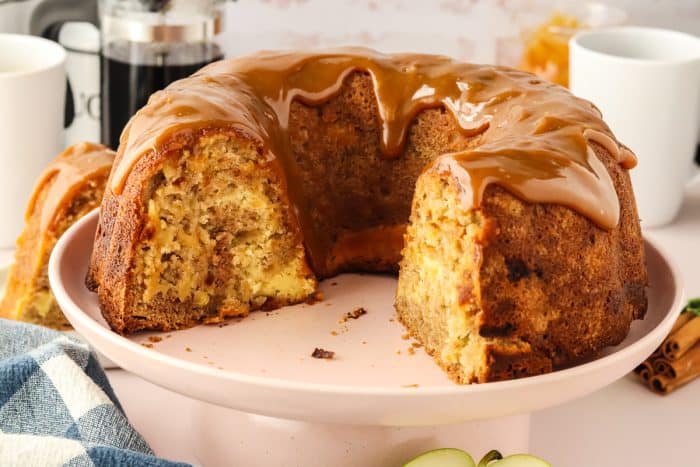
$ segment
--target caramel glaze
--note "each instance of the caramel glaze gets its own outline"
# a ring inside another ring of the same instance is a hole
[[[264,52],[246,57],[217,62],[151,96],[149,103],[132,118],[122,134],[117,164],[111,176],[111,188],[116,195],[120,193],[133,166],[148,151],[162,151],[167,139],[206,128],[236,128],[257,141],[274,167],[280,167],[290,201],[294,207],[313,264],[323,264],[327,253],[314,236],[299,188],[304,181],[296,166],[289,143],[288,124],[291,103],[296,99],[308,105],[318,105],[337,95],[346,77],[355,70],[371,74],[383,132],[381,142],[382,153],[388,158],[401,156],[410,126],[418,113],[427,108],[445,107],[473,142],[469,150],[440,156],[426,170],[448,171],[455,175],[463,187],[464,201],[468,206],[478,206],[486,185],[497,183],[527,201],[559,204],[571,207],[605,229],[612,229],[618,223],[619,203],[612,181],[604,165],[591,150],[589,140],[601,144],[625,169],[636,165],[635,155],[616,141],[595,107],[589,102],[576,98],[564,88],[541,81],[531,74],[505,68],[460,63],[441,56],[407,54],[384,55],[368,49],[346,48],[317,53],[295,52]]]
[[[113,164],[115,153],[108,148],[100,144],[85,142],[70,146],[63,152],[47,167],[39,178],[29,201],[25,215],[25,218],[28,222],[35,209],[40,194],[50,182],[44,203],[41,208],[40,225],[40,232],[53,228],[60,208],[80,190],[89,179],[101,174],[107,176]]]

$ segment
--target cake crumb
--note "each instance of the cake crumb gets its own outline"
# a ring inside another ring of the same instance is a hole
[[[217,327],[222,328],[228,326],[229,324],[228,322],[224,322],[217,325],[219,326]]]
[[[367,310],[363,307],[358,307],[352,311],[345,314],[341,320],[339,320],[339,324],[345,323],[346,322],[350,319],[358,319],[362,316],[366,314],[367,314]]]
[[[167,338],[171,338],[172,336],[172,334],[168,334],[164,337]]]
[[[333,359],[335,354],[335,352],[323,349],[324,348],[315,348],[311,355],[313,358],[322,359]]]
[[[415,384],[403,385],[400,387],[407,388],[418,388],[419,386],[419,384],[417,384],[413,383]]]
[[[308,296],[305,302],[308,305],[313,305],[324,300],[324,294],[319,290]]]
[[[405,340],[409,340],[410,339],[410,335],[407,333],[406,333],[401,336],[401,339]]]
[[[413,348],[418,348],[422,347],[422,344],[417,342],[414,342],[411,344]]]
[[[401,350],[397,350],[396,353],[398,355],[402,354],[401,353]]]
[[[148,340],[153,343],[157,343],[161,341],[162,341],[163,338],[159,336],[150,336],[149,335]]]
[[[338,335],[338,332],[334,330],[330,332],[331,335],[336,336]]]
[[[367,344],[367,342],[368,341],[364,340],[363,339],[362,344]]]
[[[362,307],[359,307],[354,310],[346,315],[349,319],[357,319],[362,316],[368,313],[366,309]]]
[[[192,352],[192,349],[189,347],[185,347],[185,351],[188,352]]]
[[[395,321],[394,318],[390,318],[389,321],[390,322],[394,322]]]
[[[415,348],[413,347],[409,347],[407,350],[408,354],[410,355],[414,355],[415,353]]]
[[[153,348],[153,344],[151,343],[143,342],[145,343],[141,343],[141,345],[147,348]]]
[[[331,281],[331,286],[336,286],[339,284],[335,281],[333,281],[332,283]]]

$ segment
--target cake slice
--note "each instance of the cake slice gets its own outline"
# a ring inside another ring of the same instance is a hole
[[[38,180],[27,207],[25,228],[18,239],[14,263],[10,270],[4,296],[0,304],[0,317],[30,322],[58,329],[65,329],[70,327],[57,304],[50,289],[47,274],[48,259],[57,240],[73,223],[92,210],[99,207],[115,154],[105,146],[85,142],[69,147],[48,166]]]
[[[136,188],[147,193],[134,199],[127,213],[142,216],[142,228],[135,232],[111,231],[120,241],[105,247],[110,240],[109,229],[123,229],[128,226],[114,218],[115,198],[108,186],[101,210],[92,263],[87,280],[88,288],[98,284],[103,313],[112,328],[122,333],[148,329],[171,330],[192,326],[200,322],[215,323],[229,317],[246,316],[251,310],[272,309],[304,300],[316,291],[316,280],[306,264],[301,236],[291,228],[291,216],[279,176],[261,156],[256,146],[235,135],[214,134],[201,137],[192,148],[166,160],[157,176],[150,178],[144,173]],[[126,239],[135,240],[133,249],[121,244]],[[95,268],[95,258],[101,259],[99,268]]]
[[[469,156],[448,154],[435,161],[418,179],[409,223],[406,233],[395,304],[399,319],[452,379],[460,383],[495,381],[545,373],[593,358],[606,346],[617,345],[627,335],[631,321],[642,318],[646,309],[645,274],[637,259],[643,256],[640,232],[634,228],[637,219],[631,192],[620,192],[620,227],[629,230],[636,240],[629,243],[629,254],[618,255],[616,247],[617,238],[562,205],[527,203],[495,183],[485,188],[479,205],[475,208],[464,188],[470,175],[457,160]],[[618,262],[617,275],[610,275],[611,262]],[[603,149],[593,143],[594,150],[602,157]]]

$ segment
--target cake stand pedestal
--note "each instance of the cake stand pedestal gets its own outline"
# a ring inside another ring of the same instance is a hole
[[[398,427],[330,424],[289,420],[245,413],[201,402],[194,412],[191,426],[193,451],[198,461],[205,466],[224,465],[269,466],[324,466],[345,467],[368,466],[399,466],[422,452],[443,447],[456,447],[471,453],[476,459],[494,447],[505,453],[520,453],[529,451],[529,414],[512,416],[496,419],[430,427]]]

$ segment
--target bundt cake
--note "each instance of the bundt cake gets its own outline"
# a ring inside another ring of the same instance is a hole
[[[577,362],[624,338],[633,319],[644,316],[646,275],[640,229],[627,170],[637,162],[631,152],[617,142],[592,103],[574,97],[567,90],[513,69],[459,63],[444,57],[425,55],[384,55],[365,49],[345,49],[322,52],[267,52],[215,63],[155,94],[126,126],[102,204],[87,283],[98,295],[104,317],[115,331],[171,330],[300,302],[316,291],[317,280],[350,271],[400,271],[395,307],[402,322],[458,383],[479,382],[537,374]]]
[[[50,290],[47,274],[49,256],[57,240],[69,226],[100,204],[115,153],[104,146],[90,143],[81,143],[70,147],[58,156],[45,170],[38,180],[26,210],[26,226],[18,239],[14,263],[10,270],[4,296],[0,304],[0,317],[26,321],[58,329],[70,328]]]

